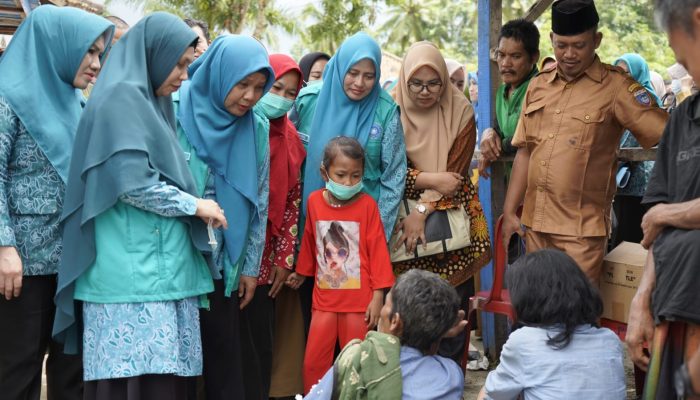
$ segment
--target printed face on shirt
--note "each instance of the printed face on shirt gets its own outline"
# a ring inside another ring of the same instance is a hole
[[[539,57],[538,53],[535,57],[530,57],[525,48],[523,42],[512,38],[504,38],[499,41],[499,45],[496,54],[497,61],[502,80],[506,84],[512,87],[517,87],[528,77]]]
[[[270,90],[270,93],[292,100],[296,99],[298,93],[297,92],[300,78],[300,74],[296,71],[289,71],[283,75],[276,81],[275,81]]]
[[[249,75],[235,85],[228,94],[225,100],[224,105],[228,112],[235,116],[240,117],[246,114],[259,100],[262,97],[267,79],[265,74],[261,72],[256,72]]]
[[[320,58],[315,61],[310,70],[308,80],[309,82],[318,80],[322,80],[323,74],[324,69],[328,62],[328,60],[324,58]]]
[[[89,84],[94,82],[101,68],[101,58],[105,50],[105,41],[103,36],[100,36],[91,46],[86,53],[82,60],[75,77],[74,76],[73,86],[78,89],[85,89]]]
[[[422,66],[412,74],[407,83],[409,96],[416,106],[424,109],[428,109],[434,106],[438,101],[442,92],[443,84],[437,71],[428,66]]]
[[[373,62],[368,59],[364,59],[353,65],[345,75],[343,88],[348,98],[354,101],[360,101],[370,94],[376,81],[376,71]]]
[[[188,47],[180,58],[178,62],[166,79],[156,91],[156,96],[167,96],[173,93],[179,89],[183,81],[188,80],[188,68],[194,59],[194,47]]]
[[[559,70],[565,79],[569,81],[576,79],[579,76],[593,63],[596,54],[596,50],[600,45],[602,38],[602,33],[590,30],[577,35],[567,36],[550,33],[554,54],[557,61]]]
[[[463,68],[459,68],[450,76],[450,80],[453,85],[461,92],[464,92],[465,86],[465,73]]]
[[[692,20],[694,24],[693,29],[693,34],[688,33],[683,26],[673,27],[667,32],[670,47],[673,49],[677,62],[683,66],[688,72],[695,82],[700,82],[700,8],[696,8],[693,14]]]
[[[319,289],[357,289],[361,288],[360,273],[359,236],[359,223],[354,221],[319,221],[316,223],[317,271],[316,276]]]

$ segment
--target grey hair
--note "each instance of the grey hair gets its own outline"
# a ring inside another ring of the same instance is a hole
[[[692,19],[692,14],[695,9],[700,7],[700,0],[656,0],[655,9],[655,20],[657,24],[662,30],[667,31],[678,27],[682,28],[688,33],[693,35],[694,31]]]
[[[413,269],[399,276],[391,291],[392,307],[392,316],[398,313],[403,323],[403,327],[400,340],[403,345],[415,348],[425,353],[431,349],[456,322],[460,301],[459,297],[456,291],[451,285],[434,273],[421,270]]]

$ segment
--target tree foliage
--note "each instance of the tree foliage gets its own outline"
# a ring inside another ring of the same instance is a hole
[[[318,5],[310,4],[305,7],[303,11],[305,18],[300,21],[306,27],[298,32],[301,37],[302,50],[323,51],[332,55],[344,39],[360,31],[366,30],[370,26],[375,23],[376,15],[375,8],[378,0],[321,0]]]
[[[240,33],[246,29],[252,31],[253,36],[271,41],[276,40],[269,29],[276,26],[291,33],[294,27],[293,19],[283,10],[277,7],[274,0],[130,0],[126,2],[143,7],[145,12],[162,11],[170,12],[183,18],[187,17],[201,20],[207,23],[213,36],[226,32],[231,33]]]
[[[134,4],[144,4],[146,11],[164,10],[206,21],[214,34],[222,32],[238,33],[245,30],[269,43],[275,43],[274,31],[280,28],[298,38],[292,51],[296,56],[308,51],[324,51],[332,54],[344,39],[358,31],[367,30],[376,37],[383,49],[401,57],[412,43],[426,39],[437,44],[446,56],[462,61],[471,67],[476,66],[477,52],[477,0],[314,0],[301,10],[300,15],[292,15],[275,4],[275,0],[144,0],[126,0]],[[620,1],[616,0],[595,0],[601,18],[600,29],[604,38],[598,53],[604,62],[612,63],[625,52],[638,52],[648,61],[651,69],[665,75],[667,67],[674,63],[673,53],[667,44],[666,36],[656,28],[653,18],[653,0]],[[536,0],[503,0],[503,22],[523,16]],[[541,55],[553,54],[550,40],[551,11],[547,10],[536,22],[541,31]]]

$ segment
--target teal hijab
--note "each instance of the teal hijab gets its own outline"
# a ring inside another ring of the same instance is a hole
[[[73,142],[81,113],[81,96],[73,85],[74,78],[85,55],[95,41],[101,36],[105,39],[106,54],[110,47],[115,25],[103,18],[76,8],[45,5],[34,9],[19,27],[0,61],[0,96],[4,96],[39,147],[65,183],[67,179]]]
[[[114,47],[86,106],[78,126],[68,178],[63,216],[63,251],[59,266],[57,294],[55,300],[57,308],[53,331],[54,338],[65,344],[65,352],[76,352],[80,346],[80,331],[75,321],[81,317],[80,305],[73,300],[75,282],[93,263],[96,257],[94,218],[114,206],[122,195],[136,189],[148,187],[163,181],[191,194],[196,193],[195,183],[176,137],[176,124],[171,96],[156,96],[155,91],[162,85],[187,48],[196,44],[197,36],[185,23],[171,14],[158,12],[144,18],[124,35]],[[193,243],[201,250],[208,249],[206,227],[198,217],[182,218],[189,225]]]
[[[644,58],[640,55],[635,53],[626,53],[616,60],[614,64],[617,65],[619,61],[623,61],[627,64],[631,77],[641,84],[653,97],[656,101],[657,105],[661,106],[661,102],[656,93],[651,83],[651,79],[648,65]]]
[[[190,66],[190,81],[184,82],[180,90],[180,104],[177,117],[189,142],[195,149],[198,157],[210,167],[215,179],[216,199],[227,215],[235,217],[236,222],[223,232],[227,251],[232,265],[238,264],[246,244],[250,224],[259,217],[257,163],[256,155],[255,124],[252,108],[239,118],[227,111],[224,105],[226,97],[236,84],[252,73],[261,72],[267,76],[263,92],[269,91],[275,78],[267,52],[260,42],[250,37],[239,35],[224,35],[217,38],[203,55]],[[232,272],[224,270],[224,278]]]
[[[323,155],[323,151],[328,141],[337,136],[345,136],[355,138],[364,147],[368,140],[381,90],[380,81],[381,49],[374,39],[365,33],[361,32],[350,37],[344,41],[325,67],[323,75],[323,86],[319,93],[313,121],[309,132],[310,140],[308,148],[304,179],[304,193],[302,199],[307,199],[310,193],[323,187],[324,183],[319,172]],[[374,65],[376,74],[375,83],[370,93],[360,101],[351,100],[344,91],[344,80],[347,73],[355,64],[364,59],[370,59]]]

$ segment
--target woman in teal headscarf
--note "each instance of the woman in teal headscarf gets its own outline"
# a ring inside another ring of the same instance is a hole
[[[269,151],[269,122],[253,113],[252,108],[274,83],[274,75],[265,48],[254,38],[237,35],[225,35],[217,38],[208,49],[189,69],[191,80],[183,83],[179,93],[177,116],[178,122],[178,136],[196,183],[198,196],[216,200],[228,215],[236,220],[228,230],[215,230],[216,244],[211,262],[216,291],[209,296],[210,308],[201,314],[203,348],[205,361],[204,380],[208,399],[223,399],[244,398],[240,351],[239,311],[249,303],[255,291],[265,241],[268,204],[270,156]]]
[[[202,357],[197,296],[213,291],[211,275],[201,251],[208,249],[205,221],[226,225],[222,210],[214,201],[198,198],[196,185],[175,135],[175,122],[171,95],[187,77],[187,68],[193,59],[197,36],[178,17],[165,13],[154,13],[143,19],[123,36],[115,46],[87,104],[78,128],[69,172],[64,213],[64,249],[60,264],[54,337],[65,342],[66,350],[75,350],[82,339],[86,399],[179,398],[186,396],[188,377],[202,374]],[[82,315],[82,324],[75,322]]]
[[[378,203],[387,241],[391,236],[403,190],[406,171],[405,147],[398,109],[395,102],[380,86],[381,50],[375,40],[361,31],[345,40],[325,68],[323,84],[310,86],[300,92],[295,105],[298,116],[295,125],[303,139],[307,138],[307,157],[304,175],[303,203],[312,191],[320,189],[324,184],[319,172],[324,147],[331,138],[338,136],[354,137],[363,145],[366,153],[363,183],[364,191],[372,196]]]
[[[72,146],[82,109],[77,89],[83,89],[100,70],[103,56],[109,49],[114,28],[110,22],[98,16],[70,7],[41,6],[31,12],[18,29],[0,62],[0,174],[2,181],[0,197],[0,319],[7,328],[0,331],[0,397],[12,399],[21,398],[39,398],[44,353],[49,350],[47,370],[49,396],[70,399],[82,398],[80,357],[64,355],[59,345],[50,340],[54,306],[53,302],[61,243],[59,225]]]
[[[617,245],[620,241],[640,242],[643,236],[641,225],[641,221],[646,209],[640,204],[654,166],[654,161],[644,161],[642,162],[627,162],[621,165],[618,170],[618,189],[613,206],[617,222],[617,228],[613,233],[613,245]],[[648,65],[644,58],[640,55],[635,53],[628,53],[623,55],[615,61],[615,65],[622,68],[646,90],[657,105],[661,106],[661,102],[653,88]],[[640,147],[639,143],[629,131],[625,131],[620,142],[620,148]]]

